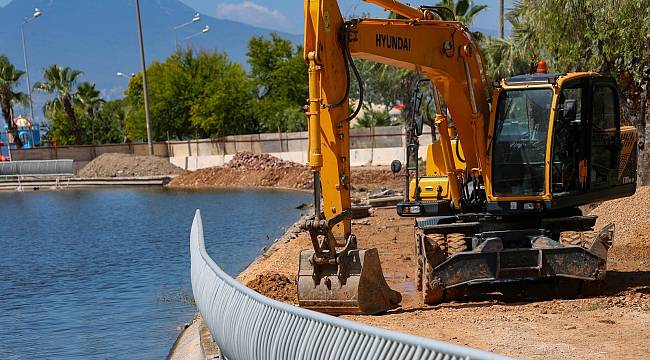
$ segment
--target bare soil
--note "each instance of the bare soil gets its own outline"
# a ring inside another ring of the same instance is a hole
[[[282,160],[267,154],[255,154],[248,152],[240,152],[230,162],[221,167],[212,167],[186,173],[173,179],[168,186],[172,188],[189,188],[200,189],[250,187],[268,187],[298,189],[312,189],[312,172],[307,166]],[[404,187],[403,177],[394,176],[388,167],[366,167],[362,168],[353,168],[351,174],[351,182],[355,197],[365,197],[369,193],[378,191],[382,189],[388,189],[396,191],[402,191]]]
[[[153,176],[172,175],[184,173],[184,170],[172,164],[165,158],[150,156],[142,156],[126,154],[112,153],[107,153],[99,156],[85,166],[79,171],[78,176],[86,178],[119,177],[130,177]]]
[[[608,275],[601,295],[589,298],[567,299],[554,298],[543,288],[549,284],[537,285],[542,296],[524,298],[518,295],[516,287],[512,293],[497,290],[493,292],[483,290],[466,297],[461,301],[431,306],[424,305],[415,286],[415,261],[412,220],[398,217],[394,209],[377,209],[367,221],[358,222],[353,231],[358,235],[360,248],[378,248],[384,273],[390,286],[403,294],[402,307],[380,316],[345,316],[345,318],[375,326],[481,349],[524,359],[573,358],[584,359],[607,359],[611,358],[648,359],[650,352],[650,236],[650,188],[640,188],[634,197],[604,203],[592,211],[600,217],[597,227],[613,221],[617,227],[614,245],[609,254]],[[246,269],[237,279],[246,285],[262,274],[262,279],[296,279],[299,251],[311,247],[307,234],[292,230],[269,252]],[[296,304],[295,293],[282,301]],[[275,293],[258,287],[258,291],[268,296]],[[268,283],[264,288],[273,288]]]
[[[246,286],[270,298],[281,301],[290,303],[297,304],[296,294],[297,290],[297,284],[295,279],[291,279],[284,275],[276,273],[263,273],[257,275],[254,279],[248,282]]]

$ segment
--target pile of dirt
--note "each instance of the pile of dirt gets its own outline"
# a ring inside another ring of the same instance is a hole
[[[173,179],[168,186],[172,188],[194,188],[199,189],[222,188],[255,187],[267,187],[293,189],[311,189],[312,179],[311,171],[306,168],[269,169],[265,170],[240,170],[221,167],[211,167],[192,172],[188,172]]]
[[[247,283],[246,286],[269,298],[288,303],[297,304],[297,285],[296,281],[289,279],[287,276],[276,273],[263,273]]]
[[[597,229],[612,222],[616,225],[615,244],[629,244],[638,243],[641,236],[647,236],[650,232],[650,187],[638,187],[636,193],[630,197],[605,202],[593,209],[591,213],[598,216]]]
[[[405,180],[404,176],[396,176],[391,172],[389,167],[379,166],[375,166],[373,167],[353,168],[351,174],[351,181],[353,189],[362,192],[374,191],[388,189],[399,192],[404,191],[405,184]]]
[[[172,188],[198,188],[196,189],[251,187],[267,187],[297,189],[312,189],[312,171],[308,167],[292,162],[283,160],[267,154],[255,154],[248,152],[243,152],[236,154],[229,163],[222,167],[214,167],[202,169],[192,172],[188,172],[175,178],[168,186]],[[352,188],[357,193],[373,192],[384,189],[391,189],[397,191],[403,191],[403,177],[393,175],[388,167],[371,167],[369,168],[353,168],[351,174]],[[359,197],[365,197],[360,193]]]
[[[591,213],[598,216],[595,228],[597,230],[610,223],[615,223],[615,232],[613,245],[609,253],[608,268],[631,271],[641,271],[650,269],[650,206],[650,187],[638,187],[636,193],[630,197],[605,202],[594,209]],[[635,279],[621,278],[620,281],[635,281]]]
[[[87,178],[116,177],[131,177],[152,176],[171,175],[182,174],[184,170],[170,163],[167,159],[153,156],[142,156],[126,154],[112,153],[107,153],[99,156],[85,166],[79,172],[77,176]]]
[[[240,170],[259,170],[276,169],[299,168],[305,168],[305,166],[291,161],[286,161],[268,154],[257,154],[245,151],[236,154],[224,167],[226,168]]]

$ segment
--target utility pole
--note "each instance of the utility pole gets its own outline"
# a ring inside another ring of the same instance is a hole
[[[30,81],[30,77],[28,65],[27,52],[25,40],[24,28],[26,24],[37,18],[41,15],[41,11],[36,7],[34,13],[31,17],[25,17],[22,22],[20,27],[24,59],[26,79],[27,85],[27,91],[29,99],[30,120],[33,125],[34,119],[34,115],[32,94],[32,90]],[[34,140],[33,131],[32,127],[29,128],[32,147],[34,146]],[[13,121],[13,114],[12,119]]]
[[[138,31],[140,50],[142,68],[143,76],[143,90],[144,96],[145,116],[148,148],[148,152],[150,156],[154,155],[154,152],[151,134],[150,115],[147,87],[146,65],[145,54],[143,39],[142,26],[140,8],[140,1],[136,0],[136,11],[138,26]]]
[[[500,0],[499,3],[499,37],[504,40],[504,0]]]

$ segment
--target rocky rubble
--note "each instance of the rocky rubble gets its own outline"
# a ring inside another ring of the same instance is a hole
[[[298,168],[304,168],[305,166],[294,162],[286,161],[268,154],[257,154],[245,151],[237,153],[224,167],[229,169],[244,170],[260,170],[275,169]]]
[[[313,176],[309,167],[292,162],[283,160],[267,154],[256,154],[249,152],[242,152],[235,155],[231,161],[222,167],[212,167],[186,173],[175,178],[168,186],[172,188],[199,188],[204,189],[215,188],[268,187],[294,189],[311,189]],[[368,168],[352,168],[351,178],[353,191],[355,198],[366,197],[367,192],[382,189],[402,190],[404,178],[393,175],[387,167],[372,167]]]

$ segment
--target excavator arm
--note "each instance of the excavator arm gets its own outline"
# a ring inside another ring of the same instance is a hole
[[[349,273],[355,267],[350,264],[351,250],[356,250],[356,239],[351,235],[350,158],[349,122],[358,113],[358,109],[350,115],[349,100],[350,81],[353,72],[363,90],[363,84],[352,62],[352,56],[419,72],[431,79],[438,95],[436,123],[440,136],[445,167],[450,186],[453,206],[458,209],[461,205],[461,190],[468,172],[479,177],[485,157],[489,97],[477,47],[469,31],[459,22],[443,20],[441,14],[434,8],[416,9],[396,1],[382,0],[366,0],[408,18],[403,20],[367,19],[344,21],[336,0],[305,0],[305,24],[304,55],[309,68],[309,94],[307,115],[309,124],[309,163],[314,175],[315,218],[304,225],[311,235],[314,251],[302,254],[299,278],[299,298],[301,305],[329,312],[341,313],[331,308],[343,298],[360,297],[355,300],[362,313],[384,311],[394,305],[395,297],[385,283],[380,268],[367,271],[382,277],[371,281],[372,286],[364,286],[363,263],[357,275]],[[466,159],[466,169],[457,169],[454,162],[447,116],[441,105],[443,100],[453,118]],[[364,306],[361,293],[363,288],[384,288],[383,294],[371,296],[387,299],[382,305]],[[379,265],[378,259],[368,259],[368,254],[360,253],[357,259]],[[331,284],[326,267],[336,274],[340,284]],[[311,277],[312,282],[304,281],[300,284],[301,277]],[[335,247],[345,245],[344,249],[338,253]],[[358,99],[357,108],[361,106],[363,99]],[[323,201],[321,210],[321,191]]]

